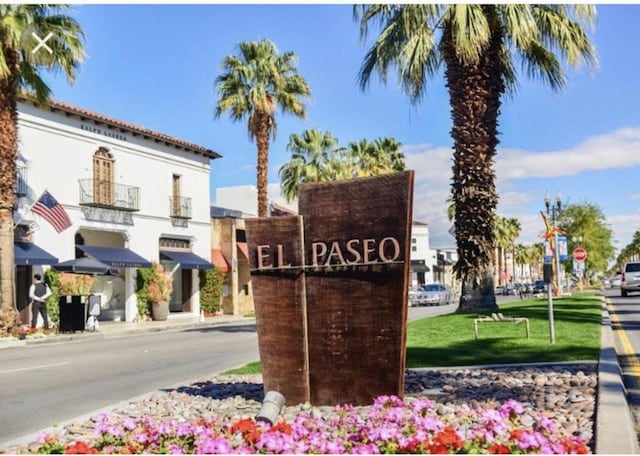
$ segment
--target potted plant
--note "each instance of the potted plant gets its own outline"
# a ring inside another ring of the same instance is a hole
[[[151,308],[151,313],[153,320],[157,320],[162,321],[167,319],[169,311],[169,303],[173,288],[172,278],[164,269],[163,265],[153,262],[147,286],[147,301]]]

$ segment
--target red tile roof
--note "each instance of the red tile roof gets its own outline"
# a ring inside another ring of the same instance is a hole
[[[165,144],[197,154],[206,156],[211,159],[221,158],[221,155],[214,151],[162,133],[109,117],[104,115],[80,108],[58,101],[51,99],[48,102],[49,109],[53,112],[61,111],[68,115],[74,115],[84,119],[91,120],[96,124],[103,124],[110,128],[116,128],[125,132],[129,132],[135,136],[141,136],[146,139],[150,139],[159,142],[164,142]],[[18,100],[24,102],[29,102],[37,106],[36,101],[32,98],[27,96],[21,95]]]

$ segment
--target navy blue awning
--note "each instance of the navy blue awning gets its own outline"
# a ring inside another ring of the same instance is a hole
[[[198,256],[190,252],[182,251],[174,251],[160,250],[161,255],[165,256],[174,261],[180,264],[180,267],[184,269],[211,269],[215,266],[213,264],[205,259]]]
[[[53,256],[41,248],[32,243],[22,242],[14,242],[14,247],[15,265],[49,265],[56,264],[59,262],[57,258]]]
[[[151,267],[151,262],[150,262],[129,249],[125,248],[95,246],[77,245],[76,247],[88,255],[95,258],[108,265],[115,267],[124,267],[147,268]]]

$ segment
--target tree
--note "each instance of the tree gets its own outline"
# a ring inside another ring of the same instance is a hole
[[[255,141],[257,146],[257,173],[258,217],[267,216],[268,159],[270,139],[275,138],[277,127],[275,112],[279,107],[283,113],[291,114],[303,119],[307,116],[303,100],[310,97],[311,93],[306,80],[299,75],[296,69],[296,56],[292,51],[279,54],[275,44],[266,39],[260,41],[244,42],[239,43],[239,56],[226,56],[222,62],[223,73],[216,78],[217,92],[218,96],[215,115],[218,119],[223,113],[228,112],[234,122],[247,119],[248,131],[250,140]]]
[[[353,176],[358,177],[373,176],[397,171],[401,171],[405,170],[404,154],[399,151],[401,144],[393,138],[389,137],[379,138],[371,142],[366,139],[363,139],[357,142],[350,142],[348,146],[347,151],[353,165]]]
[[[298,194],[298,185],[302,183],[335,180],[340,173],[339,167],[340,161],[335,158],[338,141],[329,131],[321,132],[317,129],[304,130],[301,135],[291,134],[286,150],[293,154],[291,160],[280,168],[279,173],[283,194],[290,203]]]
[[[459,259],[454,268],[463,287],[458,311],[496,310],[496,305],[491,267],[494,236],[492,221],[498,201],[493,164],[498,142],[498,119],[502,97],[517,87],[516,59],[520,60],[527,76],[541,79],[556,91],[567,83],[560,57],[573,66],[596,63],[595,51],[584,29],[595,18],[595,7],[591,5],[467,4],[421,4],[385,5],[362,5],[354,7],[354,16],[360,20],[361,38],[365,40],[370,27],[380,25],[382,30],[365,57],[359,72],[359,85],[364,91],[375,71],[385,83],[391,66],[397,68],[397,80],[412,102],[418,103],[426,91],[428,78],[435,76],[443,65],[450,100],[452,124],[451,134],[454,145],[452,194],[456,206],[455,229]]]
[[[607,271],[609,262],[615,258],[615,249],[612,238],[612,232],[601,209],[596,204],[588,203],[570,204],[563,208],[558,219],[558,226],[565,231],[567,237],[569,254],[578,246],[585,248],[587,255],[585,262],[585,273],[603,273]],[[572,260],[570,259],[564,263],[565,270],[572,271]],[[582,237],[582,241],[577,240]]]
[[[16,324],[18,315],[14,299],[14,240],[13,211],[15,206],[16,162],[18,156],[17,133],[17,99],[21,90],[30,91],[38,103],[45,104],[51,91],[40,75],[40,71],[62,71],[72,84],[84,55],[83,43],[84,35],[79,24],[70,16],[63,14],[69,7],[64,5],[22,5],[2,4],[0,8],[0,300],[0,329],[12,329]],[[34,38],[33,33],[43,40],[51,33],[51,38],[45,42],[47,50]]]
[[[390,137],[378,138],[372,142],[364,138],[358,142],[350,142],[348,148],[338,147],[338,140],[328,132],[323,133],[316,129],[304,130],[302,135],[292,134],[287,148],[292,154],[291,160],[283,165],[279,171],[282,192],[290,203],[298,194],[298,185],[302,183],[334,181],[357,177],[375,176],[405,169],[404,156],[399,150],[402,145],[395,139]]]

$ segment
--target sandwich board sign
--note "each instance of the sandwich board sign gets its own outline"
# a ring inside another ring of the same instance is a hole
[[[265,391],[276,390],[283,394],[289,404],[308,402],[314,405],[333,405],[338,404],[367,405],[380,395],[403,396],[406,359],[406,328],[414,171],[405,171],[380,176],[322,183],[302,184],[299,189],[299,216],[246,219],[246,228],[260,353]]]

